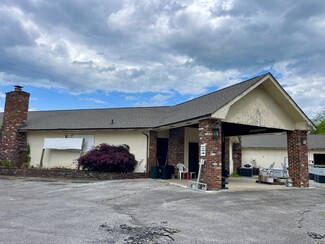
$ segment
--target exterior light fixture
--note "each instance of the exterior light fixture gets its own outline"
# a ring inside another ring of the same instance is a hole
[[[306,145],[307,143],[307,139],[305,138],[301,138],[301,145]]]
[[[220,135],[220,131],[221,127],[219,124],[215,124],[212,129],[212,138],[214,139],[218,139],[219,135]]]

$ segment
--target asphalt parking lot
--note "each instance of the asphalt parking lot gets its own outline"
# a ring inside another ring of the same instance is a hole
[[[0,243],[155,243],[325,243],[325,188],[289,189],[261,191],[217,192],[199,192],[161,182],[148,179],[88,182],[59,181],[27,179],[12,179],[0,178]]]

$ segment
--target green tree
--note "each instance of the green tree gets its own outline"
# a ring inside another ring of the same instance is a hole
[[[312,119],[312,120],[316,127],[316,130],[313,131],[312,134],[325,134],[325,110],[324,110],[321,112],[316,113],[316,114]]]
[[[316,130],[312,132],[314,133],[312,134],[325,134],[325,120],[324,120],[318,125],[316,125]]]

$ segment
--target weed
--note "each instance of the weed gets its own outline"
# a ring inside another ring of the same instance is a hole
[[[10,160],[6,159],[5,158],[2,162],[2,166],[6,168],[10,168],[11,167],[11,163]]]
[[[242,176],[237,173],[237,172],[233,172],[231,175],[231,177],[240,177]]]

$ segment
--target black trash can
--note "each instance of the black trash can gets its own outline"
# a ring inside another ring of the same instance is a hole
[[[259,168],[253,167],[253,175],[259,175]]]
[[[243,167],[241,168],[240,169],[240,175],[243,176],[248,177],[252,177],[253,175],[253,168],[247,168]]]
[[[159,177],[159,166],[151,166],[150,169],[150,178],[154,179],[158,179]]]
[[[162,166],[160,167],[161,169],[161,179],[170,179],[171,175],[171,168],[172,170],[171,166],[167,165],[166,166]]]

